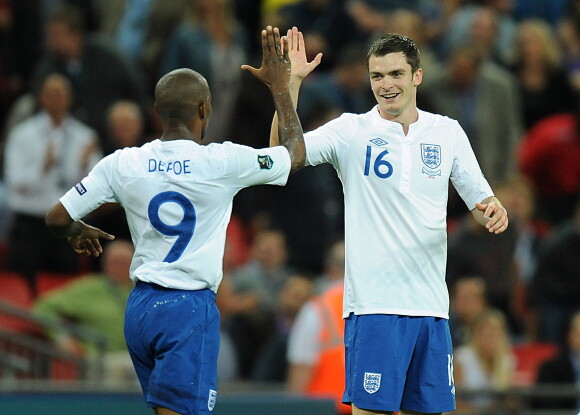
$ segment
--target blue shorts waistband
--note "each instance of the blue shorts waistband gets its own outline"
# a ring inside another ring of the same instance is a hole
[[[197,293],[201,295],[206,295],[210,297],[215,298],[216,293],[207,288],[198,290],[187,290],[162,286],[158,284],[150,282],[146,282],[138,280],[134,287],[142,290],[151,290],[163,292],[180,292]]]

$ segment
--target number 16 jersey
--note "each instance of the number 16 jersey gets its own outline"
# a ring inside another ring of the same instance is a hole
[[[130,272],[130,279],[153,283],[170,288],[189,290],[210,289],[216,292],[221,279],[226,230],[231,214],[233,197],[241,188],[261,184],[285,185],[290,171],[290,159],[288,151],[282,146],[258,149],[231,143],[200,145],[191,140],[155,141],[139,147],[119,150],[101,160],[87,176],[59,199],[73,220],[78,220],[106,202],[118,202],[124,207],[135,250]]]
[[[446,214],[449,180],[453,184],[469,209],[493,194],[480,169],[467,137],[457,121],[420,110],[418,120],[410,125],[407,135],[403,133],[402,124],[382,119],[376,106],[370,112],[363,114],[346,114],[305,135],[307,162],[310,166],[328,162],[334,166],[342,182],[345,200],[345,239],[346,259],[344,305],[344,318],[351,312],[358,314],[389,314],[448,318],[449,298],[445,281],[446,249]]]

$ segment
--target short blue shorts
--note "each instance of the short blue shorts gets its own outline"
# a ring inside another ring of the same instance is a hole
[[[455,389],[453,381],[453,367],[452,344],[447,320],[442,318],[389,315],[358,315],[350,314],[345,324],[346,368],[346,387],[342,402],[349,404],[353,403],[360,409],[380,411],[398,411],[402,409],[424,413],[437,413],[455,410]]]
[[[125,323],[125,336],[130,354],[149,407],[164,407],[182,414],[209,414],[213,409],[217,394],[217,361],[219,349],[219,312],[215,304],[215,293],[210,290],[189,291],[170,289],[153,284],[138,282],[129,297],[126,310]]]

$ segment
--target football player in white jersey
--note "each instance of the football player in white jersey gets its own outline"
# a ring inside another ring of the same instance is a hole
[[[334,166],[343,184],[345,207],[346,270],[343,315],[345,319],[346,384],[343,402],[351,404],[354,415],[400,412],[404,414],[440,413],[455,410],[452,347],[448,324],[449,298],[445,281],[446,249],[446,213],[449,179],[479,223],[496,235],[505,231],[508,225],[507,212],[493,193],[482,173],[464,131],[455,120],[422,111],[417,108],[416,95],[423,76],[416,44],[408,37],[389,33],[377,40],[368,51],[368,67],[371,87],[378,105],[365,114],[345,114],[304,135],[307,165],[329,163]],[[296,106],[301,80],[320,63],[320,54],[310,64],[306,59],[302,34],[295,27],[288,32],[292,72],[289,88]],[[271,137],[271,146],[278,143],[275,117]]]
[[[279,29],[269,27],[262,32],[263,63],[261,68],[244,67],[270,88],[278,114],[282,114],[280,125],[281,146],[257,149],[230,143],[201,145],[211,112],[210,93],[206,80],[191,69],[179,69],[162,77],[155,88],[156,108],[163,122],[163,137],[137,148],[124,148],[101,160],[88,176],[67,192],[46,215],[46,223],[57,236],[67,238],[77,253],[97,256],[103,251],[98,238],[113,239],[112,235],[84,223],[80,219],[105,202],[118,202],[124,206],[135,249],[129,276],[136,284],[128,300],[125,318],[125,338],[148,405],[159,415],[174,414],[208,414],[213,410],[217,395],[217,359],[219,348],[219,314],[215,304],[215,293],[221,280],[226,228],[230,218],[233,197],[241,188],[261,184],[285,185],[290,172],[304,166],[305,151],[301,126],[293,106],[288,89],[290,66],[287,47],[282,51]]]

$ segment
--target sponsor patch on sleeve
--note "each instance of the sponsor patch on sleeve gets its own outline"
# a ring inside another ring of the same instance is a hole
[[[87,191],[85,187],[82,183],[83,182],[79,182],[74,186],[77,191],[81,196],[85,194]]]
[[[268,170],[272,168],[274,162],[273,161],[269,155],[266,155],[262,156],[258,155],[258,162],[261,170],[262,169],[268,169]]]

